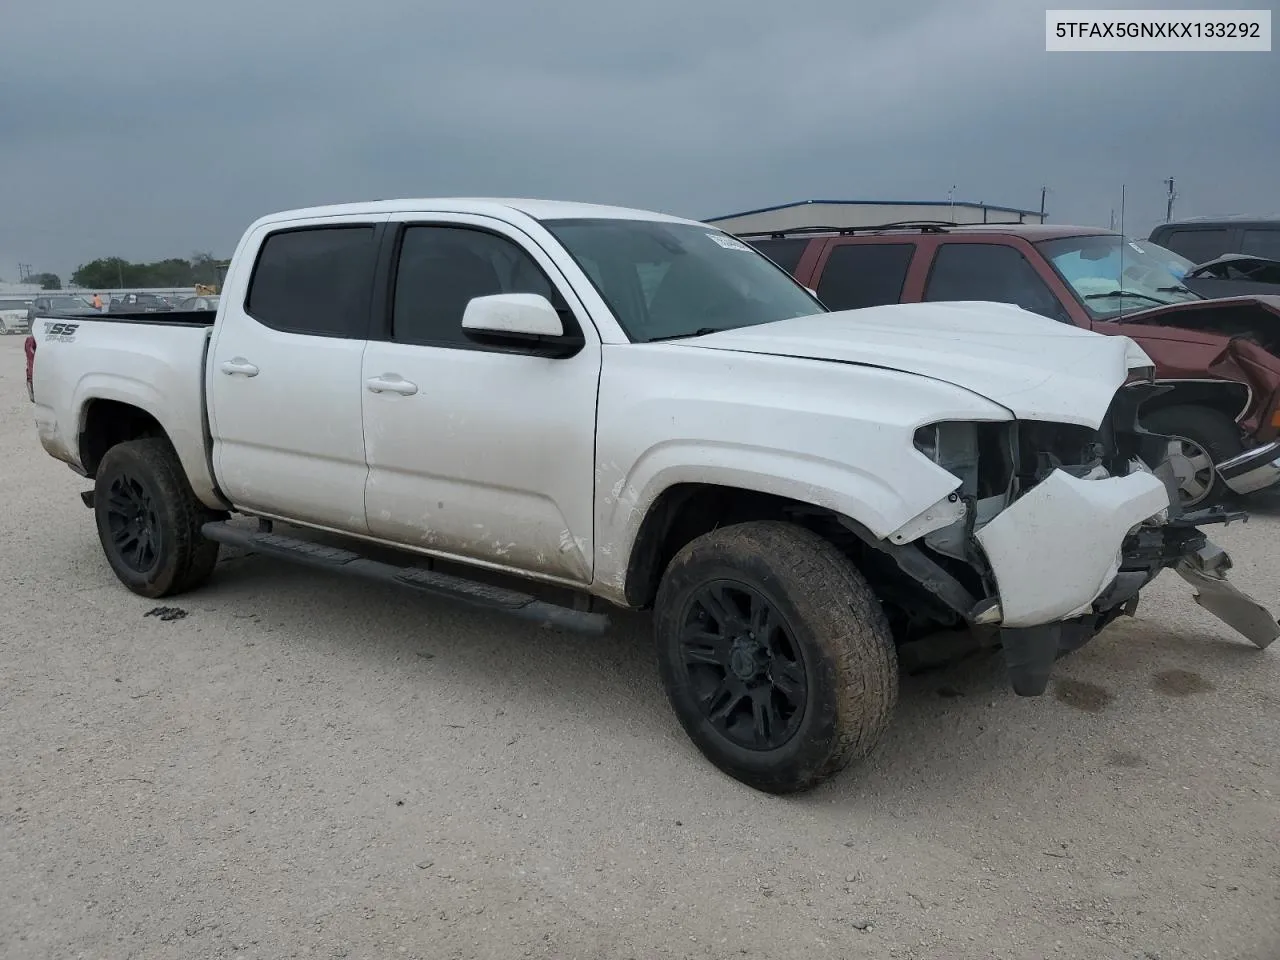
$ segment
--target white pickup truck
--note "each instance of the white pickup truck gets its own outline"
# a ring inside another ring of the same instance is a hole
[[[28,376],[43,448],[95,483],[86,493],[110,567],[133,592],[155,598],[195,588],[212,574],[221,543],[389,582],[565,627],[603,630],[607,606],[652,609],[662,679],[677,717],[702,752],[728,774],[765,791],[806,789],[870,750],[891,718],[900,669],[1000,647],[1017,694],[1042,694],[1054,661],[1136,606],[1139,591],[1165,567],[1194,583],[1198,600],[1262,648],[1280,633],[1275,618],[1224,580],[1229,561],[1196,526],[1233,517],[1225,511],[1180,515],[1163,439],[1135,427],[1150,359],[1127,338],[1097,335],[995,303],[919,304],[831,313],[773,262],[717,228],[650,212],[556,202],[449,199],[334,206],[271,215],[252,224],[235,250],[217,313],[39,317],[28,345]],[[528,593],[493,583],[492,573],[522,577]],[[368,556],[395,547],[401,564]]]

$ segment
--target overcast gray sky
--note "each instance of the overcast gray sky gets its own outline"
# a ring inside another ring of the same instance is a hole
[[[150,260],[206,249],[228,257],[243,227],[262,213],[303,205],[395,196],[513,195],[619,203],[699,218],[801,199],[937,199],[954,186],[956,198],[1035,208],[1045,183],[1051,220],[1106,225],[1124,182],[1129,232],[1144,233],[1164,214],[1164,177],[1177,178],[1177,215],[1279,211],[1280,54],[1045,54],[1043,5],[1020,0],[801,0],[763,5],[735,0],[653,0],[624,4],[582,0],[274,0],[228,0],[190,5],[167,0],[16,0],[0,18],[0,278],[16,280],[18,261],[63,274],[100,255]],[[1259,7],[1263,3],[1166,3],[1124,6]]]

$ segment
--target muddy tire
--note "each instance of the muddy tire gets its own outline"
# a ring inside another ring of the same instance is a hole
[[[664,573],[655,603],[654,624],[661,678],[676,716],[699,750],[722,771],[750,786],[773,794],[809,789],[868,753],[886,730],[898,696],[898,663],[888,624],[877,599],[854,565],[830,543],[802,527],[780,522],[749,522],[717,530],[691,541],[673,559]]]
[[[201,536],[201,524],[225,516],[205,507],[196,499],[172,445],[164,438],[144,438],[115,445],[103,457],[95,478],[94,504],[98,533],[105,556],[120,581],[132,591],[144,597],[157,598],[185,592],[203,583],[213,573],[220,545]]]
[[[1232,418],[1212,408],[1186,405],[1156,410],[1142,418],[1142,424],[1148,431],[1169,436],[1179,443],[1179,453],[1184,460],[1183,470],[1192,474],[1191,479],[1179,478],[1183,509],[1202,509],[1218,504],[1230,496],[1231,492],[1217,472],[1216,465],[1245,451],[1238,426]]]

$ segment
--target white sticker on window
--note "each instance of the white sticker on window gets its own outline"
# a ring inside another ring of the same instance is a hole
[[[733,237],[722,233],[708,233],[707,236],[720,246],[726,249],[738,250],[742,251],[751,252],[751,248],[745,244]]]

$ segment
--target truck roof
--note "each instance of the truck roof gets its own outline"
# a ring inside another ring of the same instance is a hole
[[[515,198],[481,198],[448,197],[382,200],[327,205],[277,212],[260,218],[253,226],[310,219],[349,215],[425,212],[446,212],[482,215],[501,215],[517,211],[538,221],[560,219],[583,218],[660,221],[706,226],[695,221],[644,210],[577,202]]]

